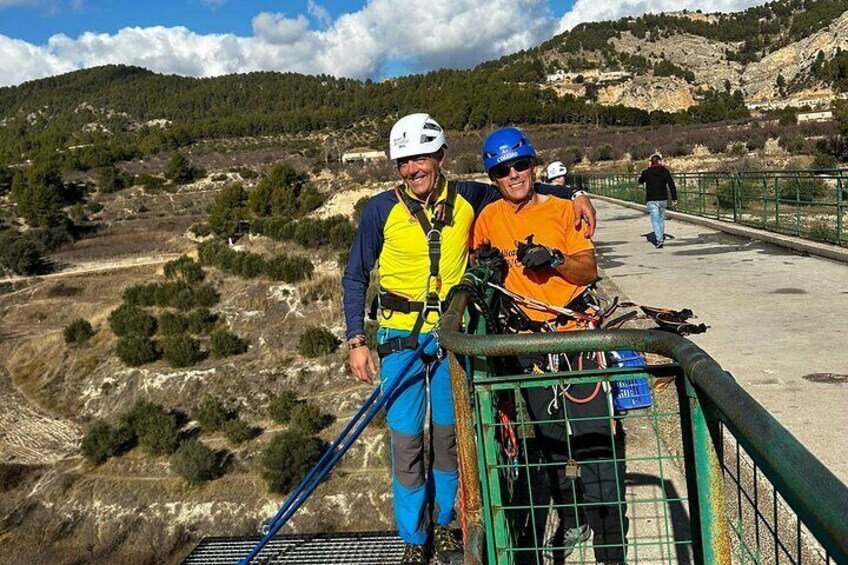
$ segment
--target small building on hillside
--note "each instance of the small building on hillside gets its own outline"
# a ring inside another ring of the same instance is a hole
[[[799,112],[797,115],[797,123],[799,124],[807,122],[821,122],[833,120],[833,114],[831,110],[821,110],[819,111]]]
[[[367,147],[361,147],[359,148],[355,148],[343,153],[341,160],[343,164],[358,162],[364,163],[376,160],[386,160],[386,155],[384,151],[376,151]]]

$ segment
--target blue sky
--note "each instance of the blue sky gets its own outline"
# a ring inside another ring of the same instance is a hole
[[[736,11],[762,2],[756,0],[520,0],[137,0],[0,0],[0,87],[111,62],[138,65],[157,72],[196,76],[210,76],[259,70],[288,71],[375,80],[443,67],[466,68],[540,43],[582,21],[598,21],[645,13],[701,8],[705,11]]]

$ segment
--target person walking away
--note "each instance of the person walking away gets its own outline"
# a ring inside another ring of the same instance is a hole
[[[574,228],[574,208],[568,200],[540,194],[535,179],[536,153],[529,139],[517,128],[504,128],[494,132],[483,142],[483,167],[503,195],[503,199],[485,208],[476,221],[472,240],[476,263],[496,268],[506,262],[506,275],[503,285],[509,292],[535,300],[532,307],[515,300],[523,315],[509,331],[569,331],[581,329],[574,320],[538,306],[542,304],[585,310],[578,306],[588,286],[598,279],[594,245]],[[551,464],[551,494],[557,506],[561,537],[533,545],[561,548],[550,552],[557,558],[566,558],[578,543],[588,540],[594,530],[594,553],[598,563],[624,563],[627,523],[625,517],[623,471],[615,467],[614,424],[607,394],[601,388],[589,383],[572,383],[565,392],[561,386],[522,388],[522,394],[544,458]],[[555,372],[569,366],[591,369],[597,367],[594,354],[583,353],[568,359],[559,355],[523,355],[516,359],[520,371],[530,374]],[[580,480],[568,469],[576,464],[580,470]]]
[[[502,197],[493,185],[466,181],[447,181],[442,172],[448,146],[444,130],[430,115],[418,112],[399,119],[390,132],[390,158],[395,162],[402,184],[370,199],[363,212],[342,281],[349,353],[348,361],[355,378],[371,384],[377,369],[365,338],[364,325],[365,300],[372,268],[377,264],[381,288],[371,309],[379,323],[377,352],[381,360],[380,385],[384,391],[400,377],[405,381],[387,401],[387,420],[391,441],[394,516],[405,548],[400,562],[406,565],[423,565],[427,562],[430,542],[436,563],[457,563],[463,560],[463,551],[449,527],[455,515],[458,474],[454,408],[450,386],[448,361],[433,339],[419,356],[417,346],[439,320],[448,291],[459,282],[468,264],[470,233],[475,218],[486,205]],[[586,224],[588,234],[594,231],[594,209],[586,196],[577,195],[574,204],[574,225]],[[431,469],[425,460],[423,437],[428,385],[430,405]],[[566,197],[574,196],[573,188],[545,185],[544,190]],[[403,375],[399,373],[411,361],[410,369]]]
[[[646,204],[650,217],[654,235],[654,246],[662,249],[665,237],[665,214],[670,194],[673,207],[677,202],[676,186],[670,171],[662,163],[662,157],[658,152],[650,156],[650,164],[639,176],[638,183],[646,186]]]

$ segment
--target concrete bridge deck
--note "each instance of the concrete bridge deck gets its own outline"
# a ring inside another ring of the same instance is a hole
[[[658,250],[645,239],[651,228],[646,212],[600,199],[594,199],[600,218],[595,240],[599,255],[599,266],[630,299],[641,304],[692,309],[711,328],[707,333],[689,337],[735,377],[739,383],[835,474],[848,484],[848,346],[848,264],[805,254],[782,247],[719,231],[713,228],[675,219],[666,220],[666,233],[674,237]]]

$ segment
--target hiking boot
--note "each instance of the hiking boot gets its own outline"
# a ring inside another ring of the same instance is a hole
[[[440,525],[435,525],[433,533],[434,565],[461,565],[464,558],[463,547],[457,540],[452,531],[448,526]]]
[[[400,565],[426,565],[427,563],[424,545],[404,543],[404,549],[400,563]]]
[[[588,541],[592,536],[592,532],[588,525],[585,524],[578,527],[568,529],[563,532],[559,530],[545,542],[543,550],[545,556],[551,559],[565,559],[572,553],[578,544]]]

